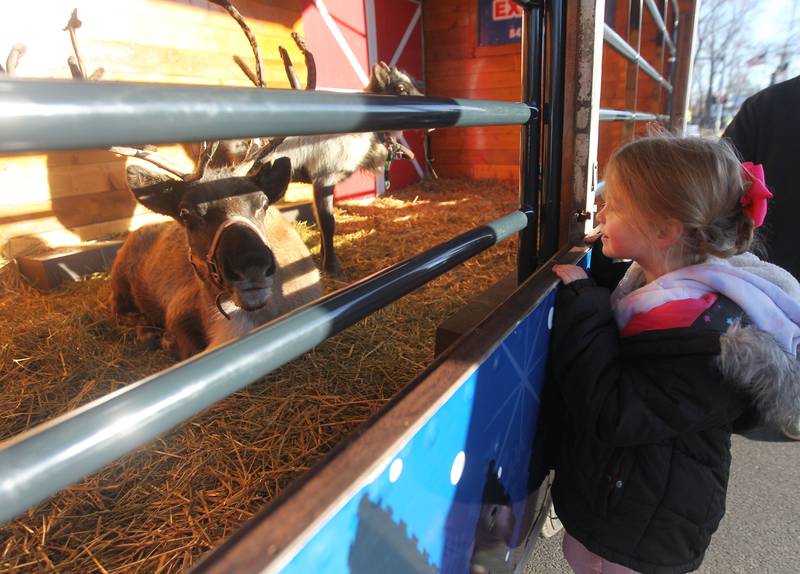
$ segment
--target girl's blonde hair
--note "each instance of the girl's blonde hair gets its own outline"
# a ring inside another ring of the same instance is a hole
[[[729,141],[694,137],[678,137],[667,134],[659,134],[641,138],[619,148],[612,156],[606,168],[606,180],[614,202],[627,212],[645,234],[659,228],[660,223],[671,219],[682,223],[684,230],[683,237],[675,248],[680,250],[678,256],[686,264],[698,263],[710,256],[725,258],[747,251],[753,241],[754,222],[744,213],[740,201],[745,189],[739,159]]]

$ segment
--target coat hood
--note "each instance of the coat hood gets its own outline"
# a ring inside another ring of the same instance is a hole
[[[800,417],[800,362],[796,357],[782,349],[771,334],[754,326],[744,326],[734,323],[720,340],[721,350],[718,362],[722,375],[753,398],[756,408],[765,421],[782,429],[795,428]],[[796,301],[800,301],[800,284],[790,273],[778,266],[762,261],[751,253],[744,253],[727,259],[712,259],[707,263],[727,265],[757,276],[776,286]]]
[[[800,361],[782,350],[771,335],[753,326],[746,326],[736,323],[720,339],[720,354],[718,360],[718,365],[724,378],[732,383],[753,398],[754,404],[763,420],[782,429],[796,427],[800,418]]]
[[[633,264],[612,294],[612,304],[618,325],[622,330],[634,315],[649,311],[668,302],[701,298],[708,294],[720,294],[730,299],[742,309],[750,322],[771,335],[785,352],[795,356],[800,345],[800,286],[794,278],[783,269],[760,260],[752,254],[744,254],[726,259],[710,258],[702,263],[681,268],[665,274],[645,285],[641,284],[643,273],[637,264]]]
[[[624,325],[633,313],[642,312],[671,300],[699,297],[708,292],[717,292],[729,297],[743,310],[747,318],[743,323],[735,322],[720,339],[719,367],[724,377],[752,397],[760,416],[767,422],[782,428],[796,428],[800,419],[800,362],[797,357],[797,345],[800,332],[800,284],[791,274],[779,267],[761,260],[750,252],[726,259],[710,258],[700,264],[680,269],[661,277],[648,285],[644,285],[644,274],[635,262],[612,295],[617,320]]]

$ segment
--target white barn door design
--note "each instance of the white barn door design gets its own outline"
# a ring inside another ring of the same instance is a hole
[[[306,40],[316,59],[318,90],[359,91],[367,84],[372,65],[381,60],[396,65],[421,81],[424,77],[423,60],[422,11],[420,2],[412,0],[304,0],[303,22]],[[417,157],[412,162],[401,160],[393,162],[391,168],[391,189],[399,189],[416,181],[422,176],[425,156],[423,131],[415,130],[404,132],[403,143],[412,149]],[[374,196],[384,190],[383,176],[376,178],[359,173],[337,186],[335,193],[336,199]]]

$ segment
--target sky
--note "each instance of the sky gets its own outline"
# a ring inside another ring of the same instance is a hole
[[[752,39],[754,43],[763,43],[772,42],[778,39],[783,40],[789,33],[793,8],[796,4],[795,27],[800,24],[800,0],[749,0],[758,5],[758,15],[752,26],[753,35]],[[769,85],[770,76],[774,70],[777,62],[777,55],[763,65],[753,66],[751,70],[753,76],[763,88]],[[794,45],[794,54],[791,58],[786,79],[796,76],[800,73],[800,45]],[[797,42],[800,43],[800,34],[796,34]]]
[[[724,94],[734,106],[745,98],[769,86],[773,75],[781,59],[781,53],[786,45],[789,65],[785,72],[776,77],[777,83],[800,75],[800,0],[725,0],[718,15],[722,23],[729,19],[730,10],[737,10],[742,7],[749,7],[752,15],[742,26],[743,31],[733,47],[737,58],[735,65],[716,69],[715,82],[724,81],[729,89]],[[700,58],[694,59],[692,86],[692,106],[697,106],[704,96],[708,87],[709,70],[708,43],[699,42],[696,37],[694,47],[702,44],[704,48]],[[707,11],[714,6],[721,6],[714,0],[700,0],[699,11],[701,20],[707,18]],[[746,61],[766,51],[766,62],[748,66]],[[786,38],[792,38],[792,43],[786,44]]]

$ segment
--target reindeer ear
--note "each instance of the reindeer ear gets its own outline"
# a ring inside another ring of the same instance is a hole
[[[270,204],[275,203],[283,197],[290,181],[292,171],[290,158],[284,157],[280,157],[270,163],[264,164],[262,168],[252,177],[256,184],[268,197]]]
[[[389,83],[389,74],[390,68],[386,63],[381,61],[373,66],[370,81],[366,89],[366,91],[374,93],[380,93]]]
[[[173,217],[177,219],[179,211],[178,207],[184,191],[184,183],[165,174],[153,171],[138,165],[129,165],[126,171],[128,184],[139,202],[152,211]]]

